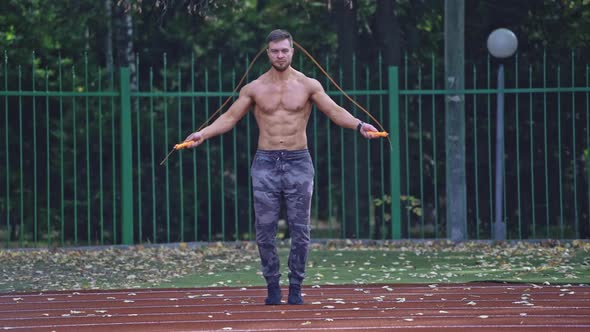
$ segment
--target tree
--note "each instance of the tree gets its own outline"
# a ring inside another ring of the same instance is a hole
[[[382,50],[383,54],[384,65],[389,66],[401,66],[401,53],[402,49],[400,24],[396,13],[398,5],[396,1],[382,0],[378,0],[375,15],[375,33],[379,48]]]
[[[323,64],[330,62],[329,73],[338,78],[338,66],[342,65],[345,89],[352,88],[352,54],[357,55],[357,64],[375,64],[378,54],[383,54],[384,65],[400,65],[404,74],[406,54],[408,61],[408,90],[418,86],[417,71],[422,68],[422,82],[429,82],[433,73],[436,77],[435,88],[442,88],[444,43],[444,2],[437,0],[292,0],[180,0],[28,1],[0,0],[0,48],[7,56],[7,72],[1,69],[0,89],[5,89],[3,78],[7,77],[7,90],[18,90],[18,70],[21,65],[23,89],[30,90],[34,76],[37,91],[43,90],[47,74],[50,90],[58,90],[58,62],[62,70],[63,90],[85,89],[83,72],[87,62],[90,75],[89,90],[95,90],[100,79],[107,90],[113,66],[131,66],[135,63],[134,54],[139,53],[141,62],[137,72],[139,88],[147,89],[149,70],[153,69],[155,90],[163,89],[163,53],[167,54],[168,86],[189,91],[192,78],[198,91],[205,89],[204,71],[209,70],[209,90],[216,89],[220,80],[224,91],[233,89],[232,70],[223,70],[221,77],[217,77],[218,66],[234,68],[238,77],[245,69],[245,65],[264,45],[264,37],[273,28],[285,28]],[[557,80],[557,64],[561,66],[562,83],[570,80],[573,71],[577,87],[585,84],[586,59],[590,57],[590,10],[587,0],[483,0],[465,2],[465,51],[468,68],[477,67],[477,87],[486,87],[487,52],[484,41],[493,28],[504,26],[514,30],[519,37],[520,87],[528,85],[525,63],[532,65],[534,85],[542,84],[543,54],[547,55],[547,84],[555,87]],[[408,133],[394,133],[410,139],[409,160],[423,160],[425,183],[432,183],[435,179],[429,169],[437,169],[441,175],[447,163],[441,154],[433,166],[431,157],[412,148],[419,138],[432,141],[433,132],[428,128],[418,131],[418,98],[408,96]],[[52,143],[64,141],[64,153],[72,156],[72,110],[66,106],[64,114],[65,132],[59,132],[59,105],[52,105],[50,124]],[[179,138],[178,128],[164,128],[162,116],[166,98],[155,98],[154,103],[155,141]],[[507,218],[530,215],[535,205],[525,201],[527,195],[522,195],[523,202],[521,210],[508,199]],[[6,127],[9,138],[18,137],[20,132],[18,114],[10,107]],[[564,113],[563,121],[575,120],[576,133],[582,136],[586,129],[585,114],[576,110],[574,116]],[[575,150],[569,145],[563,146],[564,154],[579,156],[587,148],[585,139],[579,138]],[[309,75],[314,75],[313,66],[296,51],[295,65]],[[481,206],[480,220],[475,221],[474,212],[468,210],[469,228],[477,221],[483,226],[491,213]],[[420,191],[418,178],[410,178],[404,192],[410,196]],[[587,205],[586,201],[578,204],[580,224],[588,226],[589,213],[580,207]],[[448,194],[440,193],[437,216],[444,216]],[[230,170],[212,179],[215,185],[237,176]],[[146,105],[138,114],[141,122],[146,123],[153,118]],[[51,160],[59,160],[60,144],[50,144]],[[63,166],[67,170],[85,159],[66,158]],[[245,152],[238,162],[238,172],[249,169]],[[347,235],[354,235],[354,216],[348,215]],[[11,172],[10,189],[17,189],[18,172]],[[267,67],[263,57],[249,79]],[[568,162],[564,175],[570,180],[576,171]],[[247,197],[248,190],[245,180],[238,188],[241,197]],[[23,109],[27,112],[32,109],[32,98],[24,98]],[[507,71],[507,86],[515,86],[516,77]],[[506,121],[506,132],[515,133],[515,121]],[[479,132],[487,132],[489,125],[478,118]],[[565,211],[574,211],[573,200],[564,200]],[[505,151],[508,157],[515,155],[516,147],[508,144]],[[32,150],[34,141],[26,140],[21,143],[26,151]],[[111,121],[110,109],[103,107],[103,121]],[[543,120],[537,111],[531,122],[538,127]],[[23,134],[34,130],[30,121],[24,121]],[[212,110],[219,106],[218,98],[209,98],[209,106]],[[97,104],[89,103],[90,117],[98,113]],[[31,160],[25,160],[24,174],[31,174]],[[341,191],[350,198],[357,188],[349,187]],[[437,142],[444,142],[444,131],[437,130]],[[583,98],[576,97],[577,108],[584,110]],[[436,116],[437,128],[444,126],[444,117]],[[52,211],[52,221],[61,219],[60,211]],[[557,148],[558,140],[548,140],[549,149]],[[20,167],[17,159],[11,158],[11,170]],[[91,121],[90,132],[95,133],[99,121]],[[472,124],[473,112],[466,112],[465,121]],[[544,186],[536,186],[537,198],[543,195]],[[428,192],[421,204],[426,205],[433,199]],[[245,131],[238,131],[238,142],[246,139]],[[80,132],[77,142],[85,142],[86,132]],[[525,173],[531,164],[520,164],[521,173]],[[4,103],[0,102],[0,118],[4,120]],[[141,166],[151,167],[151,160],[141,160]],[[39,136],[47,131],[44,125],[38,125]],[[534,98],[534,108],[541,106],[541,98]],[[340,150],[339,139],[334,142],[333,152]],[[198,117],[206,105],[197,103]],[[64,187],[69,188],[74,179],[66,178]],[[436,67],[430,72],[431,59],[434,54]],[[471,131],[466,131],[466,141],[473,140]],[[487,193],[481,194],[480,200],[491,200]],[[14,97],[7,97],[11,107],[16,104]],[[473,186],[473,178],[467,178],[467,188]],[[18,203],[13,198],[9,203],[14,210]],[[157,146],[156,155],[168,152]],[[10,145],[10,153],[18,153],[16,146]],[[318,162],[325,162],[327,156],[320,154]],[[194,58],[195,72],[189,72]],[[0,174],[4,174],[4,164],[0,163]],[[71,197],[66,195],[67,205],[71,206]],[[543,138],[538,130],[534,140]],[[179,68],[181,73],[180,81],[175,74]],[[221,198],[213,196],[214,206]],[[99,68],[104,77],[96,78]],[[549,200],[553,212],[556,203]],[[574,54],[574,68],[569,60]],[[548,219],[556,220],[552,211]],[[523,227],[524,236],[531,231]],[[346,152],[346,158],[352,158],[352,153]],[[574,186],[568,180],[563,186]],[[442,108],[442,102],[437,102],[437,109]],[[373,189],[381,184],[372,182]],[[376,181],[359,177],[361,181]],[[110,143],[110,135],[103,138]],[[207,188],[200,181],[199,188]],[[583,192],[581,183],[577,192]]]
[[[137,91],[137,75],[135,65],[135,53],[133,39],[134,39],[133,26],[133,20],[128,7],[129,5],[126,1],[120,0],[114,11],[114,23],[116,33],[114,37],[116,42],[117,56],[117,64],[121,67],[127,67],[130,69],[131,85],[131,91]]]

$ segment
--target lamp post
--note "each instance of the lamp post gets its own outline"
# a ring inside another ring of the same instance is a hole
[[[498,87],[497,100],[497,113],[496,120],[497,124],[496,131],[496,167],[495,172],[496,176],[495,189],[495,205],[494,240],[506,240],[506,226],[503,220],[503,182],[504,176],[503,171],[504,149],[504,70],[502,60],[513,55],[517,49],[518,43],[516,35],[510,30],[504,28],[500,28],[493,31],[489,36],[487,40],[487,46],[488,50],[492,55],[500,60],[498,71],[497,83]]]

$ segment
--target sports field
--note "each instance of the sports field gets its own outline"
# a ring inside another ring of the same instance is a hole
[[[5,330],[40,331],[190,331],[221,330],[244,331],[339,331],[403,330],[438,331],[444,330],[535,331],[585,331],[590,329],[590,245],[582,241],[562,243],[553,241],[493,244],[481,242],[455,244],[448,242],[378,242],[331,241],[314,244],[308,264],[308,274],[303,291],[305,305],[263,306],[266,293],[263,280],[259,273],[256,247],[252,243],[212,244],[178,244],[167,246],[145,246],[56,250],[0,251],[0,263],[2,267],[0,303],[0,328]],[[286,262],[287,244],[281,246],[282,262]]]

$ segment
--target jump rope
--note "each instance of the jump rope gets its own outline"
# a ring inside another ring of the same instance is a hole
[[[342,94],[352,103],[366,114],[367,114],[370,119],[376,123],[381,131],[373,132],[367,132],[374,138],[380,137],[387,138],[391,148],[391,141],[388,134],[380,122],[362,106],[359,104],[344,91],[311,54],[297,42],[293,41],[293,44],[315,64],[319,69]],[[263,47],[255,56],[231,94],[223,103],[196,131],[199,131],[209,124],[212,119],[225,107],[234,96],[241,86],[255,63],[267,48]],[[174,151],[175,151],[187,148],[194,142],[190,141],[186,141],[175,145],[161,162],[160,165],[164,164]]]

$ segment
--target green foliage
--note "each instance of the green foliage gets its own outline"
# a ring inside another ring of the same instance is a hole
[[[70,82],[72,76],[67,74],[74,65],[79,68],[84,68],[84,52],[87,51],[90,67],[94,69],[100,65],[103,47],[104,11],[101,6],[102,2],[92,1],[78,1],[74,2],[59,0],[48,3],[43,1],[28,1],[9,0],[0,2],[0,26],[9,28],[0,32],[0,49],[6,54],[4,59],[8,67],[8,76],[16,77],[18,65],[24,68],[35,66],[37,78],[36,89],[45,88],[44,83],[45,74],[47,74],[52,88],[56,88],[57,71],[56,67],[61,64],[64,70],[64,84]],[[31,80],[32,72],[25,68],[22,73],[24,83]],[[16,84],[16,80],[9,80],[10,84]],[[24,85],[25,90],[33,87]],[[55,68],[45,72],[46,68]]]
[[[405,208],[410,211],[414,214],[419,217],[422,216],[422,205],[421,200],[413,196],[403,196],[402,194],[401,199],[404,204]]]
[[[422,204],[420,199],[413,196],[401,195],[400,199],[404,207],[418,217],[422,216]],[[391,195],[385,195],[381,198],[375,198],[373,202],[375,207],[379,207],[383,205],[387,205],[391,204]],[[389,214],[386,220],[389,221],[391,217]]]
[[[154,74],[153,91],[163,91],[165,80],[168,90],[189,91],[192,79],[196,90],[231,90],[247,64],[262,47],[267,33],[274,28],[285,28],[323,64],[329,60],[332,73],[338,73],[338,38],[332,2],[323,0],[230,0],[134,0],[122,1],[112,0],[115,5],[128,6],[133,20],[133,46],[139,57],[138,79],[141,91],[150,90],[150,69]],[[17,90],[21,71],[23,90],[38,90],[95,91],[100,82],[103,90],[116,89],[116,77],[113,81],[107,69],[106,48],[108,36],[108,23],[115,18],[106,16],[105,1],[80,0],[76,1],[4,0],[0,2],[0,49],[5,55],[0,71],[0,89]],[[590,59],[590,10],[587,0],[580,1],[498,0],[498,1],[466,1],[466,59],[481,66],[487,58],[485,39],[491,30],[500,25],[514,29],[519,37],[519,56],[527,59],[537,75],[542,64],[542,52],[546,51],[551,63],[555,64],[571,55],[570,47],[575,49],[576,59]],[[409,55],[409,89],[417,84],[412,80],[419,67],[426,73],[433,55],[439,64],[443,59],[444,37],[443,0],[397,0],[395,12],[401,34],[400,51]],[[79,144],[85,144],[85,134],[90,131],[92,139],[97,137],[100,124],[104,129],[102,140],[105,145],[116,145],[116,138],[109,129],[116,128],[116,110],[110,107],[110,100],[102,99],[102,116],[98,115],[99,102],[94,97],[89,101],[90,125],[74,132],[68,131],[75,118],[82,122],[84,99],[77,98],[78,118],[72,114],[72,98],[65,101],[63,120],[66,125],[65,132],[60,132],[60,102],[55,98],[50,100],[50,162],[57,170],[63,153],[66,174],[77,161],[81,168],[86,155],[83,148],[74,153],[72,141],[75,135]],[[154,122],[154,141],[171,143],[204,121],[203,109],[215,110],[220,103],[218,98],[196,100],[197,117],[194,124],[189,114],[193,105],[168,98],[155,98],[153,112],[144,100],[134,118],[144,124]],[[361,38],[357,51],[360,66],[377,63],[381,48],[375,29],[376,2],[372,0],[358,0],[357,37]],[[413,142],[422,136],[430,143],[435,135],[426,128],[419,134],[416,119],[410,117],[408,138]],[[412,196],[402,196],[403,206],[415,216],[421,217],[424,203]],[[434,182],[432,172],[436,168],[441,181],[444,160],[439,155],[436,163],[425,163],[426,183]],[[18,114],[11,109],[7,126],[11,138],[19,137]],[[14,157],[9,182],[16,193],[20,192]],[[92,178],[91,188],[111,191],[113,185],[107,179],[101,188],[97,178]],[[152,168],[149,150],[143,150],[143,173]],[[168,146],[159,143],[153,153],[158,157],[166,154]],[[162,173],[156,173],[158,193],[165,191]],[[374,201],[375,207],[391,203],[391,197],[387,195]],[[248,168],[244,150],[239,155],[239,170]],[[428,156],[410,150],[410,160],[426,160]],[[4,197],[0,197],[3,208],[16,208],[18,201],[13,197],[8,207]],[[239,197],[248,197],[247,183],[239,183]],[[263,57],[249,78],[255,77],[266,65]],[[419,181],[412,180],[406,192],[417,193]],[[21,106],[30,115],[33,101],[27,98]],[[215,146],[212,167],[218,167],[220,150]],[[227,181],[230,176],[213,176],[213,185]],[[30,174],[33,166],[30,159],[25,161],[23,173]],[[183,109],[182,129],[176,122],[177,109]],[[51,222],[60,222],[60,211],[51,211]],[[245,130],[238,130],[237,142],[246,142]],[[585,150],[586,176],[590,173],[590,157]],[[29,121],[25,121],[23,132],[29,135],[33,130]],[[26,151],[31,151],[34,143],[27,139],[22,145]],[[66,193],[65,205],[69,208],[74,204],[70,193]],[[199,175],[197,186],[206,189],[206,179]],[[409,97],[411,109],[422,101],[415,97]],[[39,139],[45,135],[46,129],[43,125],[37,127]],[[116,199],[105,202],[105,211],[117,204]],[[105,166],[106,179],[117,171]],[[164,127],[166,109],[170,114],[170,125]],[[74,179],[68,177],[63,185],[70,189]],[[43,108],[42,98],[37,98],[37,112]],[[317,164],[325,164],[325,155],[319,154]],[[121,37],[114,28],[111,41]],[[139,134],[142,140],[148,140],[149,135],[144,132]],[[97,145],[92,144],[92,155],[97,156]],[[376,69],[371,68],[372,79],[377,80]],[[52,190],[58,190],[61,184],[52,182]],[[176,167],[181,160],[172,159],[171,165]],[[17,105],[16,99],[8,98],[11,106]],[[87,67],[90,86],[85,85]],[[311,67],[306,60],[301,62],[306,69]],[[29,198],[33,189],[24,188]],[[4,175],[4,164],[0,164],[0,174]],[[190,192],[186,196],[191,202],[194,194]],[[332,141],[336,152],[340,143]],[[441,78],[440,65],[435,79]],[[422,81],[430,82],[429,72]],[[585,76],[577,74],[578,84]],[[217,194],[212,205],[220,203]],[[78,181],[86,181],[81,172]],[[203,202],[205,195],[200,193],[199,200]],[[19,151],[11,146],[12,155]],[[385,215],[384,220],[390,221],[391,215]],[[189,71],[194,63],[195,73]],[[45,87],[45,77],[50,85]]]

